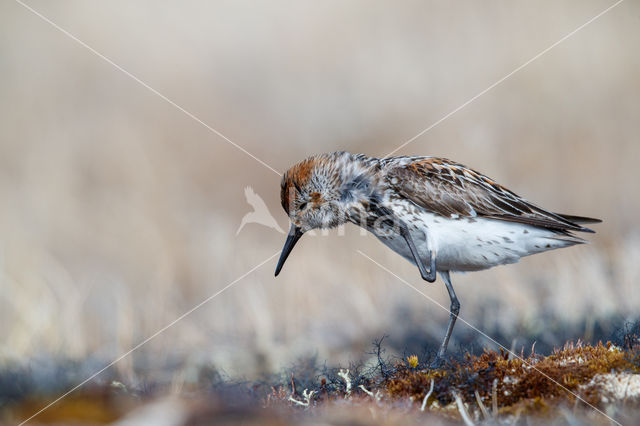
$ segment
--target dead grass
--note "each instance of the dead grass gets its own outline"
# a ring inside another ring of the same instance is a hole
[[[279,177],[14,3],[0,5],[0,48],[3,60],[0,109],[0,255],[0,361],[33,361],[39,354],[83,360],[94,355],[109,360],[119,356],[281,248],[284,235],[252,223],[235,235],[243,216],[251,210],[244,197],[244,187],[251,184],[284,230],[288,221],[279,204]],[[57,2],[37,4],[40,11],[280,171],[311,153],[342,149],[382,156],[602,9],[598,0],[536,3],[468,2],[463,8],[446,2],[413,2],[397,5],[356,1],[336,15],[335,7],[308,2],[291,9],[290,2],[278,1],[254,6],[255,14],[247,14],[242,2],[197,2],[188,7],[149,7],[120,0],[91,7]],[[485,331],[500,331],[508,345],[521,324],[527,337],[548,330],[550,317],[560,324],[572,323],[584,330],[599,319],[637,313],[640,245],[636,215],[640,202],[636,196],[640,153],[637,135],[640,60],[628,40],[638,40],[637,2],[626,2],[407,147],[398,154],[447,156],[479,170],[548,209],[603,218],[590,245],[524,259],[519,265],[453,277],[465,319]],[[442,283],[423,285],[414,267],[369,236],[350,228],[345,236],[307,238],[277,280],[273,276],[274,262],[257,271],[137,352],[159,363],[188,358],[209,360],[227,371],[255,379],[278,370],[312,351],[343,364],[359,355],[372,336],[399,334],[416,323],[420,334],[439,340],[448,315],[355,253],[360,248],[447,307],[449,299]],[[553,344],[582,334],[536,338]],[[134,369],[127,358],[115,366],[125,375]]]

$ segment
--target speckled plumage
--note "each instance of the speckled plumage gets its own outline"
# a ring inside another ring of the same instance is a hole
[[[597,219],[559,214],[540,208],[484,175],[455,162],[435,157],[397,157],[380,159],[343,152],[311,156],[290,168],[283,176],[281,188],[282,204],[292,223],[292,229],[277,269],[278,273],[293,246],[303,233],[312,229],[333,227],[348,222],[364,227],[373,233],[386,245],[419,267],[422,277],[429,281],[435,280],[435,271],[441,272],[452,299],[452,318],[440,355],[444,353],[457,312],[457,301],[449,276],[449,271],[476,271],[499,265],[517,262],[521,257],[554,249],[584,243],[572,232],[594,232],[580,223],[597,223]]]

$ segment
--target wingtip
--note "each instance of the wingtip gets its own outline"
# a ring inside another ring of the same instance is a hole
[[[580,224],[587,223],[602,223],[602,219],[580,216],[564,214],[560,213],[555,213],[559,216],[568,221]]]

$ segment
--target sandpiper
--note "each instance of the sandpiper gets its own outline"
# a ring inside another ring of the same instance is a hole
[[[443,359],[460,307],[451,282],[450,272],[483,270],[499,265],[517,262],[521,257],[586,242],[571,232],[595,232],[580,224],[601,222],[599,219],[554,213],[536,206],[488,177],[462,165],[446,159],[426,156],[397,157],[380,159],[346,152],[334,152],[310,157],[293,166],[284,174],[281,184],[281,202],[291,221],[291,227],[275,271],[277,277],[295,244],[307,230],[333,227],[350,222],[365,228],[374,234],[387,246],[417,266],[423,279],[429,282],[436,281],[436,272],[440,273],[450,296],[450,315],[446,332],[438,353],[438,359]]]

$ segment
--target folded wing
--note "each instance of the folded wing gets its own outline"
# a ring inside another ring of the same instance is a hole
[[[564,233],[571,231],[595,232],[579,223],[597,223],[601,220],[591,218],[554,213],[543,209],[531,203],[489,178],[460,164],[442,158],[424,157],[411,161],[395,161],[389,158],[385,164],[387,183],[400,195],[426,210],[449,218],[466,217],[482,217],[520,223],[545,228]]]

